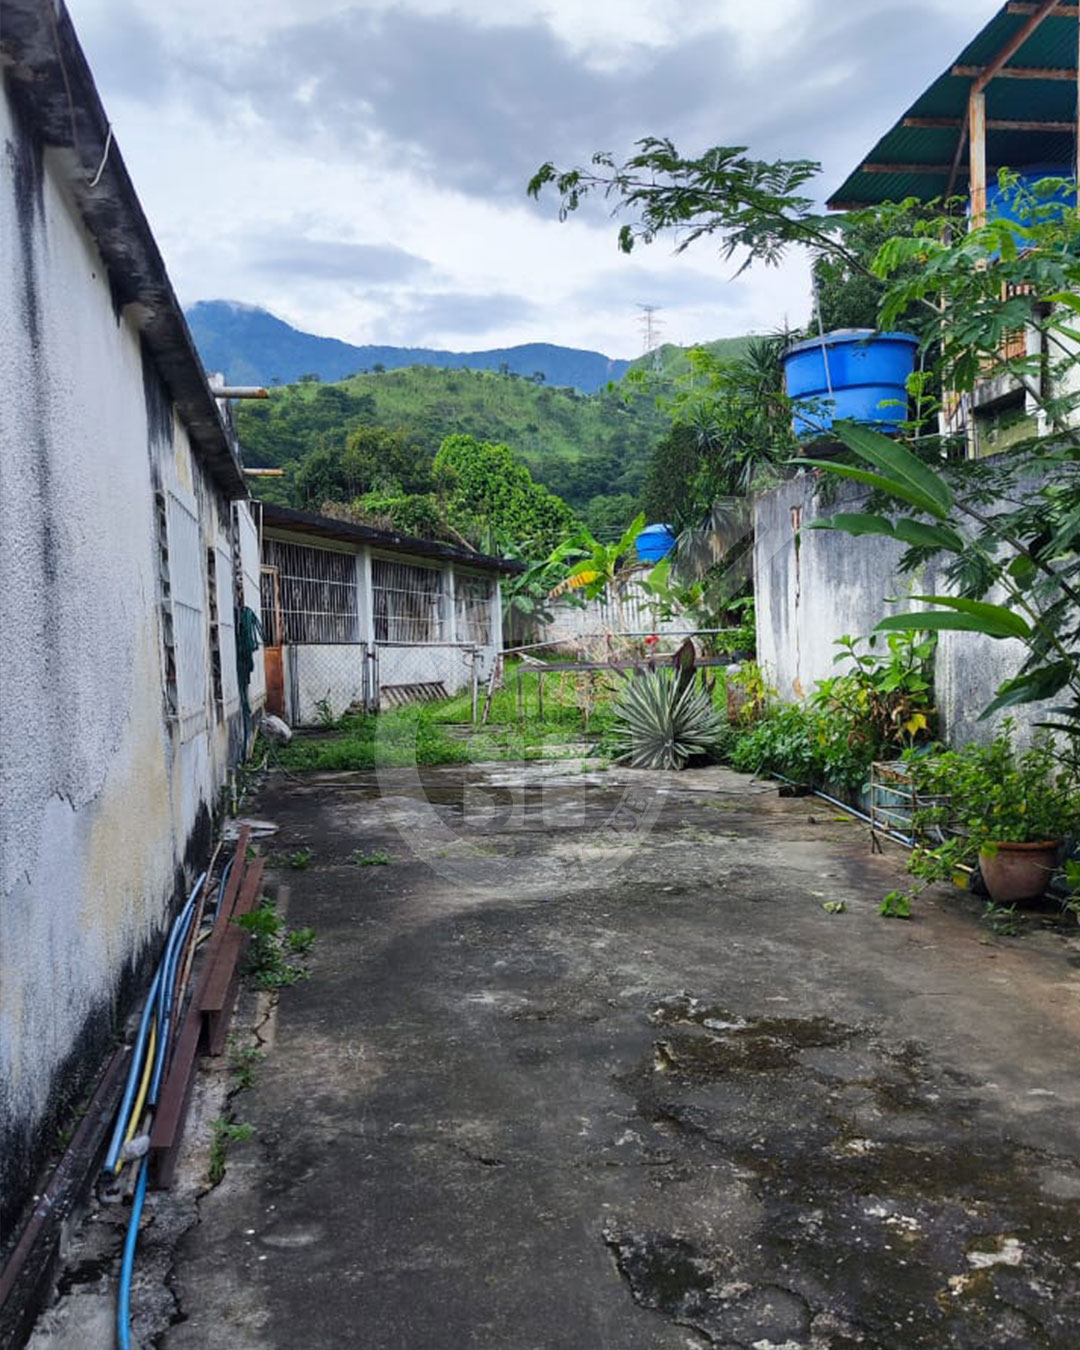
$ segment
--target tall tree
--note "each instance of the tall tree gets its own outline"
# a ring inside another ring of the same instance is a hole
[[[508,445],[481,441],[472,436],[447,436],[435,457],[434,469],[439,488],[447,502],[448,515],[458,530],[493,549],[513,543],[539,557],[550,552],[577,526],[573,510],[561,499],[533,480],[528,468],[519,462]]]

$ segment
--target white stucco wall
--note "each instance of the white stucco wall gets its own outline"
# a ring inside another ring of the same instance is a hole
[[[204,651],[198,696],[181,723],[165,721],[154,492],[167,494],[171,527],[179,510],[195,513],[186,559],[178,530],[171,562],[175,576],[188,569],[187,600],[206,608],[206,549],[216,549],[221,615],[232,625],[230,513],[195,463],[186,435],[127,315],[115,313],[106,274],[93,242],[59,186],[48,154],[38,163],[5,95],[0,95],[0,141],[15,172],[0,175],[0,744],[0,1214],[16,1203],[40,1155],[40,1132],[69,1092],[95,1070],[117,1015],[125,1013],[164,927],[185,854],[227,772],[236,703],[235,663],[229,632],[222,632],[224,707],[214,707]]]
[[[854,538],[841,532],[808,528],[813,521],[841,511],[865,511],[866,491],[852,485],[841,486],[831,504],[823,505],[815,476],[806,474],[781,485],[755,502],[755,547],[754,558],[758,659],[781,699],[797,700],[812,692],[815,682],[839,673],[846,667],[836,663],[835,639],[844,635],[867,637],[885,614],[919,608],[904,595],[950,593],[941,559],[932,560],[918,576],[897,572],[903,546],[881,537]],[[935,699],[943,735],[955,744],[991,739],[1002,716],[980,721],[979,716],[1002,682],[1018,673],[1027,651],[1018,640],[998,640],[971,633],[942,633],[935,657]],[[1040,704],[1012,710],[1019,727],[1027,733],[1041,717]]]
[[[472,650],[461,646],[411,646],[388,644],[377,644],[379,688],[415,684],[442,683],[448,695],[453,695],[470,686],[473,666]],[[478,678],[486,678],[483,652],[481,648],[480,659],[477,664]]]

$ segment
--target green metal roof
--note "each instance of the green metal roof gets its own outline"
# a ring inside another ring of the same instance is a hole
[[[966,119],[973,74],[955,75],[954,69],[989,65],[1029,20],[1036,6],[1030,3],[1007,3],[874,147],[827,202],[834,210],[853,205],[867,205],[913,197],[926,200],[943,195],[948,181],[947,173],[929,173],[901,166],[951,166]],[[1066,78],[1039,77],[1035,78],[995,77],[986,88],[986,120],[1060,122],[1075,126],[1078,113],[1076,75],[1078,35],[1077,4],[1072,2],[1044,19],[1004,67],[1067,72]],[[988,126],[986,137],[987,167],[991,174],[1001,167],[1020,169],[1030,165],[1073,165],[1076,148],[1074,131],[1004,130]],[[952,119],[955,125],[942,127],[908,126],[906,119]],[[966,189],[968,167],[966,150],[961,156],[956,184],[958,190]],[[866,164],[897,166],[895,172],[865,172]]]

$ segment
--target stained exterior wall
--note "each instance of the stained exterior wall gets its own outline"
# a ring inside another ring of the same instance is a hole
[[[867,636],[886,614],[920,607],[903,599],[904,595],[949,593],[941,560],[933,560],[917,575],[899,575],[898,566],[903,547],[881,537],[854,538],[843,533],[809,528],[811,522],[839,511],[865,511],[866,492],[852,485],[843,485],[830,505],[821,504],[818,478],[804,474],[763,495],[756,501],[754,566],[759,660],[782,700],[796,700],[813,691],[814,682],[838,673],[835,639],[844,635]],[[935,698],[943,733],[954,744],[990,739],[1001,718],[979,721],[980,711],[992,700],[1001,682],[1017,673],[1027,652],[1019,640],[997,640],[969,633],[941,633],[935,661]],[[1025,733],[1040,718],[1039,705],[1013,711]]]
[[[232,510],[195,461],[187,435],[142,344],[130,310],[118,311],[97,248],[65,195],[54,151],[42,155],[6,89],[0,97],[0,138],[6,163],[0,186],[0,687],[0,1230],[4,1235],[46,1150],[57,1115],[96,1067],[119,1018],[126,1015],[156,950],[172,904],[209,837],[210,812],[239,742],[238,695],[232,639]],[[170,720],[164,708],[160,563],[155,494],[161,494],[167,511],[181,708]],[[214,699],[208,658],[208,550],[215,556],[221,648],[221,700]]]

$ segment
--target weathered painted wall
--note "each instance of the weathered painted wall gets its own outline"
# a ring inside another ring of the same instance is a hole
[[[788,481],[756,501],[754,566],[757,613],[758,658],[781,698],[794,701],[811,692],[816,681],[837,673],[835,638],[845,635],[867,636],[885,614],[919,607],[903,599],[906,595],[949,592],[940,561],[932,560],[919,576],[899,575],[898,564],[903,548],[887,539],[873,537],[855,538],[842,533],[809,528],[812,522],[841,510],[865,510],[866,493],[855,485],[844,484],[830,505],[821,503],[818,478],[808,474]],[[954,744],[990,739],[1001,718],[979,721],[980,711],[991,701],[1000,683],[1016,674],[1026,654],[1022,644],[1013,640],[1000,641],[968,633],[947,633],[940,636],[935,665],[935,694],[943,733]],[[1027,729],[1040,717],[1036,707],[1013,713],[1021,727]]]
[[[42,155],[6,90],[0,97],[0,137],[6,164],[0,179],[0,624],[0,1131],[0,1233],[14,1214],[51,1139],[46,1133],[66,1102],[94,1070],[119,1018],[127,1013],[158,942],[188,862],[209,842],[209,814],[237,743],[237,693],[232,633],[230,509],[195,462],[188,439],[129,313],[116,310],[102,259],[61,187],[53,152]],[[166,498],[176,604],[188,607],[177,623],[177,655],[186,680],[181,718],[165,717],[155,492]],[[208,641],[207,550],[215,550],[222,643],[222,699],[213,698],[205,646]]]

